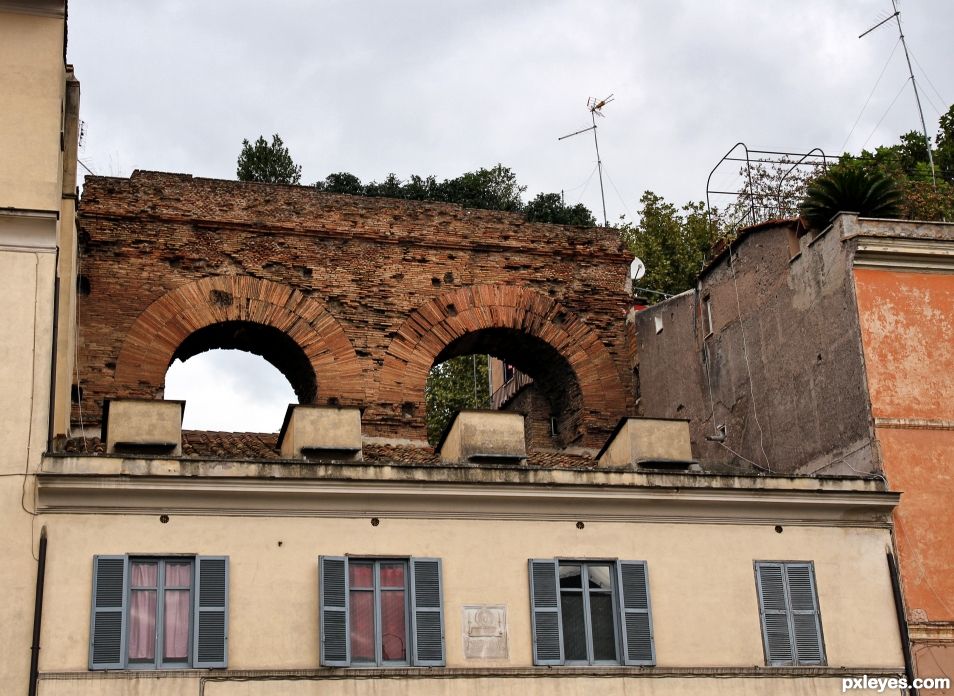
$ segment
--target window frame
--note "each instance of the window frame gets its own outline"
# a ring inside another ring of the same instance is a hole
[[[568,588],[558,587],[559,608],[562,622],[564,594],[581,594],[583,599],[584,626],[587,660],[573,660],[566,657],[566,639],[567,633],[565,625],[561,632],[561,639],[565,665],[574,666],[613,666],[622,664],[622,649],[618,580],[618,562],[614,560],[576,560],[556,559],[558,583],[560,578],[559,571],[561,567],[579,566],[581,570],[581,588]],[[594,653],[591,605],[590,594],[609,595],[613,612],[612,620],[615,660],[600,660],[595,658]],[[595,589],[588,587],[589,570],[591,566],[603,566],[609,568],[610,590]]]
[[[218,669],[228,667],[230,565],[228,556],[208,556],[191,553],[171,554],[132,553],[128,554],[95,554],[92,559],[91,608],[90,612],[88,670],[163,671],[190,669]],[[162,654],[164,650],[164,590],[171,589],[160,576],[164,571],[163,562],[189,564],[188,647],[186,660],[165,660]],[[132,569],[136,562],[156,563],[156,582],[145,591],[155,591],[156,620],[154,658],[150,661],[130,661],[129,646],[133,592]]]
[[[814,561],[779,560],[754,560],[753,565],[757,602],[765,663],[766,667],[813,667],[828,666],[820,604],[815,573]],[[792,656],[793,660],[772,660],[770,654],[770,645],[766,620],[766,610],[760,573],[760,568],[778,566],[781,570],[785,606],[784,613],[786,617]],[[817,645],[820,659],[816,661],[799,659],[794,618],[797,612],[802,615],[814,615],[817,632]],[[812,611],[794,609],[791,597],[789,567],[807,566],[807,576],[809,580],[814,607]]]
[[[346,667],[371,668],[384,666],[441,667],[446,665],[446,644],[442,562],[440,558],[394,555],[349,554],[341,556],[318,556],[319,637],[319,662],[322,667]],[[406,662],[390,661],[380,663],[358,662],[353,661],[350,622],[350,563],[375,562],[401,562],[405,569],[405,606]]]
[[[656,658],[648,563],[644,560],[624,560],[616,558],[529,558],[528,565],[532,637],[532,656],[534,665],[541,666],[567,665],[576,666],[655,666]],[[584,621],[588,644],[586,661],[566,659],[562,604],[563,591],[560,585],[559,570],[561,565],[585,565],[609,565],[612,587],[609,593],[613,607],[614,637],[617,659],[613,661],[592,659],[592,621]]]
[[[348,600],[350,604],[352,592],[371,593],[373,598],[373,621],[374,661],[359,661],[354,658],[350,623],[351,617],[349,604],[349,627],[348,634],[350,661],[353,667],[391,667],[410,666],[412,645],[411,637],[410,582],[411,567],[409,558],[348,557]],[[404,646],[405,658],[401,660],[384,660],[383,651],[382,592],[399,588],[382,587],[380,575],[381,567],[385,564],[400,564],[403,569],[403,583],[404,631]],[[350,574],[353,563],[370,564],[372,568],[372,588],[355,588],[351,585]]]
[[[197,599],[196,592],[196,556],[162,556],[128,555],[125,595],[126,608],[124,614],[126,629],[123,650],[123,660],[128,670],[148,670],[191,669],[193,653],[194,619]],[[132,600],[133,592],[143,590],[133,587],[133,566],[138,563],[155,563],[157,567],[156,582],[154,588],[145,588],[146,592],[154,589],[156,593],[155,606],[155,633],[154,656],[151,662],[140,660],[134,661],[129,654],[129,645],[132,626]],[[181,587],[169,588],[165,585],[167,563],[188,563],[189,571],[188,636],[187,640],[186,659],[182,661],[167,661],[164,656],[165,620],[165,593],[167,589],[181,590]]]

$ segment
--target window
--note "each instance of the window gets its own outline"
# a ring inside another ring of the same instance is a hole
[[[703,299],[703,322],[704,326],[703,331],[704,337],[708,337],[714,334],[714,326],[712,314],[712,305],[710,296],[706,295]]]
[[[755,562],[755,568],[759,605],[766,661],[768,666],[822,665],[826,664],[814,574],[813,562]]]
[[[228,557],[193,557],[95,556],[94,561],[92,614],[89,662],[90,669],[160,669],[225,667],[227,651],[228,577]]]
[[[537,559],[529,561],[531,593],[534,663],[540,665],[622,664],[633,665],[650,665],[655,663],[650,607],[647,566],[644,561],[588,561]]]
[[[327,666],[438,666],[444,664],[444,642],[440,559],[429,558],[393,559],[376,559],[345,557],[320,557],[321,640],[321,664]]]

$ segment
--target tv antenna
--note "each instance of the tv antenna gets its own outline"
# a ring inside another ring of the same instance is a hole
[[[557,138],[560,141],[589,131],[593,131],[595,148],[597,157],[597,168],[599,175],[600,188],[604,223],[604,227],[608,227],[608,224],[605,201],[605,195],[602,176],[602,168],[600,155],[598,145],[596,116],[605,117],[601,109],[614,99],[613,94],[612,94],[600,100],[590,97],[587,101],[587,107],[591,114],[592,124],[591,126]]]
[[[929,138],[927,132],[925,120],[917,86],[900,20],[900,11],[897,5],[897,0],[891,0],[894,12],[858,36],[858,39],[862,38],[876,29],[895,18],[899,32],[900,41],[904,50],[906,60],[909,71],[909,76],[913,89],[922,126],[922,132],[924,137],[934,188],[937,189],[935,174],[935,170]]]

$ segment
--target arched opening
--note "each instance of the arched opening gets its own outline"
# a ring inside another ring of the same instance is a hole
[[[425,394],[429,440],[436,441],[453,412],[462,408],[487,408],[492,406],[487,355],[500,360],[532,379],[532,383],[527,384],[499,407],[505,410],[514,410],[527,414],[528,444],[536,448],[565,447],[579,441],[582,416],[582,395],[579,383],[572,367],[558,351],[541,339],[517,330],[502,328],[488,328],[469,333],[449,343],[436,357],[428,378]]]
[[[276,432],[280,427],[288,403],[313,403],[317,393],[317,380],[314,370],[302,349],[284,333],[270,326],[242,321],[228,321],[210,325],[190,334],[176,349],[166,374],[164,393],[166,399],[183,399],[187,402],[184,425],[188,429],[263,432]]]

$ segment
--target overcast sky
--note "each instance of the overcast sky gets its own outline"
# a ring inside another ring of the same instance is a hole
[[[80,158],[95,174],[125,176],[138,168],[233,179],[242,139],[279,133],[303,171],[302,183],[312,183],[335,171],[350,171],[365,181],[415,173],[443,178],[501,162],[514,170],[530,195],[564,190],[568,204],[582,201],[601,218],[592,138],[587,134],[558,142],[557,137],[589,125],[586,98],[615,95],[598,124],[609,219],[636,217],[642,192],[650,189],[676,203],[705,199],[707,174],[738,140],[756,149],[806,152],[816,146],[831,154],[896,142],[898,134],[920,126],[895,23],[891,22],[860,40],[857,35],[892,12],[890,0],[546,1],[281,1],[269,2],[183,0],[146,2],[78,0],[70,4],[68,58],[82,84],[81,117],[87,128]],[[900,6],[930,135],[954,97],[954,1],[904,0]],[[236,367],[218,362],[184,381],[219,389],[233,405],[251,396],[254,406],[201,410],[251,414],[255,421],[233,422],[230,428],[277,429],[284,405],[268,428],[255,427],[264,402],[289,398],[267,385],[226,378]],[[732,166],[719,170],[714,186],[734,191],[741,181]]]

